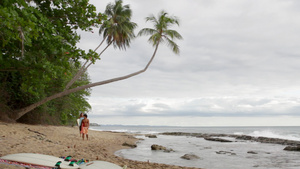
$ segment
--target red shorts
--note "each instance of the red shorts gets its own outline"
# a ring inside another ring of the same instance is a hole
[[[81,133],[84,134],[88,134],[88,127],[82,127]]]

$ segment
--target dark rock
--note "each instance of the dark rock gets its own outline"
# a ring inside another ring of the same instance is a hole
[[[137,145],[135,144],[131,144],[126,142],[121,145],[124,146],[125,146],[133,148],[137,147]]]
[[[200,159],[200,157],[196,155],[192,154],[186,154],[180,158],[188,160],[193,160]]]
[[[243,135],[239,135],[235,138],[237,139],[246,140],[252,140],[253,137],[251,136]]]
[[[152,138],[157,138],[157,136],[155,135],[148,134],[144,136],[147,136],[145,137]]]
[[[166,147],[154,144],[151,146],[151,150],[166,150]]]
[[[223,151],[219,151],[215,153],[219,154],[223,154],[230,153],[230,152]]]
[[[203,139],[210,141],[224,142],[232,142],[232,141],[220,138],[206,137]]]
[[[90,126],[102,126],[100,124],[96,123],[90,123]]]
[[[236,153],[234,153],[226,151],[219,151],[215,153],[219,154],[223,154],[236,155]]]
[[[167,149],[163,151],[167,153],[174,152],[176,152],[172,149]]]
[[[300,146],[288,146],[284,148],[284,150],[289,151],[300,151]]]
[[[251,151],[246,152],[249,154],[259,154],[257,152]]]
[[[173,149],[169,149],[163,146],[154,144],[151,146],[151,150],[163,150],[165,152],[174,152],[174,150]]]

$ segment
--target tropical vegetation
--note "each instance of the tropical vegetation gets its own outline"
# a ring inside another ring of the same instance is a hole
[[[90,94],[92,87],[123,80],[139,74],[145,72],[148,68],[155,56],[160,43],[165,42],[170,46],[175,53],[179,53],[179,47],[173,40],[182,38],[179,33],[174,30],[167,29],[174,24],[180,25],[178,19],[172,16],[170,18],[167,13],[162,11],[156,19],[154,16],[147,17],[145,21],[151,21],[155,24],[153,29],[147,28],[141,30],[138,35],[151,35],[149,41],[156,47],[153,54],[145,68],[131,74],[95,83],[91,83],[86,71],[89,66],[99,60],[102,53],[110,46],[121,49],[125,49],[130,46],[131,40],[135,37],[134,30],[138,25],[131,21],[132,12],[129,5],[123,5],[122,0],[117,0],[113,3],[108,4],[104,13],[96,13],[96,8],[86,0],[58,0],[54,1],[50,0],[4,0],[0,2],[0,46],[0,119],[30,123],[71,124],[80,112],[88,112],[91,107],[86,99]],[[77,32],[79,29],[85,31],[91,31],[93,27],[99,27],[99,35],[103,35],[101,43],[93,50],[86,52],[80,49],[75,45],[81,40]],[[98,48],[106,41],[107,45],[101,52],[97,53]]]

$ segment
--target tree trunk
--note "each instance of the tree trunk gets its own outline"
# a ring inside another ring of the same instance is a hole
[[[66,84],[65,90],[69,89],[71,85],[73,85],[74,82],[85,72],[92,63],[90,63],[86,68],[86,64],[90,61],[88,59],[76,74],[70,81],[67,85]],[[102,45],[105,40],[104,38],[102,41],[94,51],[94,52],[98,50],[98,48]],[[99,54],[100,57],[102,53],[109,47],[111,43]]]
[[[123,76],[107,80],[89,84],[87,85],[81,86],[71,89],[66,90],[62,92],[55,94],[40,101],[31,105],[16,111],[15,112],[11,118],[14,120],[17,120],[27,113],[39,106],[47,102],[57,98],[62,97],[69,94],[82,90],[93,87],[102,85],[127,79],[134,76],[138,75],[146,71],[152,62],[156,54],[158,48],[159,42],[158,42],[156,46],[153,54],[147,65],[146,64],[145,68],[139,71]]]

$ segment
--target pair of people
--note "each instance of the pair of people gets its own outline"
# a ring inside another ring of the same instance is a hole
[[[89,119],[87,119],[87,114],[85,114],[81,113],[79,119],[79,126],[80,138],[82,135],[83,141],[85,136],[86,136],[87,141],[88,139],[88,133],[89,123]]]

